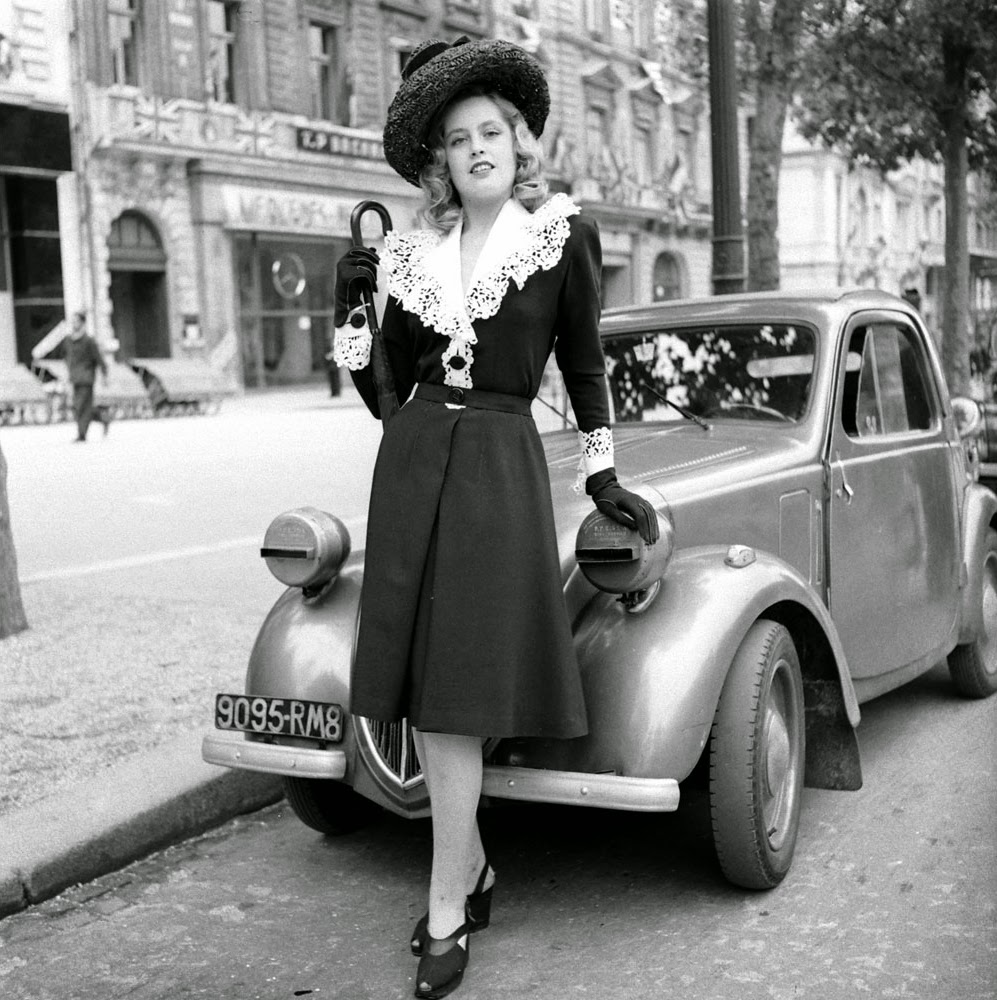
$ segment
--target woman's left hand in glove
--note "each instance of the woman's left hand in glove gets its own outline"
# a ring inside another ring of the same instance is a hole
[[[653,545],[659,538],[659,526],[657,514],[652,505],[642,497],[623,488],[618,482],[614,468],[610,467],[588,477],[586,481],[586,493],[591,495],[598,509],[614,521],[636,530],[645,542]]]

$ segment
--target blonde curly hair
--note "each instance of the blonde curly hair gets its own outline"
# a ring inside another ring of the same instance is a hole
[[[426,201],[421,215],[428,226],[442,233],[452,230],[461,216],[462,208],[459,195],[452,184],[446,161],[446,154],[443,139],[443,122],[446,111],[456,103],[469,97],[480,96],[487,97],[495,103],[513,132],[516,163],[513,191],[513,196],[531,213],[548,200],[548,184],[544,174],[544,153],[540,143],[527,126],[522,115],[512,102],[483,86],[474,85],[459,92],[435,117],[429,129],[427,142],[430,152],[430,160],[418,176]]]

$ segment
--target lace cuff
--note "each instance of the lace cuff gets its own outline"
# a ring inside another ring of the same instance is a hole
[[[595,473],[615,465],[612,432],[609,426],[601,426],[590,432],[578,431],[581,453],[578,465],[576,480],[571,489],[576,493],[583,493],[587,478]]]
[[[366,322],[360,327],[355,327],[348,323],[335,329],[333,355],[335,363],[340,367],[345,367],[352,371],[357,371],[364,368],[369,364],[372,341],[372,333]]]
[[[586,477],[610,467],[614,466],[614,450],[612,432],[608,426],[602,426],[590,432],[578,432],[582,451],[582,463]]]

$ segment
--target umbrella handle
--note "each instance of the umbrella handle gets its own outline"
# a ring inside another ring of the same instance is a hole
[[[371,354],[371,369],[383,426],[386,427],[388,422],[398,409],[398,404],[393,374],[387,357],[382,335],[378,323],[372,297],[367,289],[363,289],[362,294],[368,325],[372,335]],[[363,246],[361,223],[362,217],[372,210],[379,216],[384,235],[392,228],[391,218],[386,208],[375,200],[365,200],[358,203],[351,212],[350,223],[352,242],[355,247]]]

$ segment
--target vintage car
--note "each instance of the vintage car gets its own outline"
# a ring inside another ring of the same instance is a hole
[[[484,800],[506,799],[641,811],[675,811],[684,779],[706,773],[718,863],[729,880],[746,888],[772,888],[786,875],[794,853],[803,786],[854,790],[862,785],[857,734],[861,703],[903,684],[947,658],[956,691],[981,698],[997,690],[997,495],[975,482],[933,344],[916,312],[900,299],[878,291],[829,291],[812,294],[762,292],[607,311],[603,324],[608,389],[615,413],[616,466],[622,483],[654,502],[663,534],[655,547],[595,512],[589,498],[572,490],[578,467],[578,436],[569,428],[544,435],[561,551],[563,585],[585,689],[590,732],[576,740],[502,739],[485,744]],[[382,807],[404,816],[425,816],[429,804],[408,728],[350,715],[349,669],[359,613],[363,564],[339,519],[311,507],[279,515],[266,532],[261,555],[287,588],[266,618],[250,656],[244,692],[217,695],[214,732],[204,738],[203,755],[210,763],[282,774],[288,800],[302,821],[327,834],[354,829]]]

